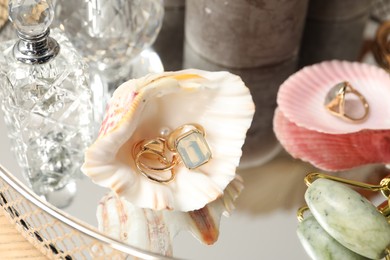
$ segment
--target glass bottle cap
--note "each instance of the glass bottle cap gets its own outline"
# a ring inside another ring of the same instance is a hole
[[[51,60],[56,57],[60,50],[60,47],[56,40],[50,37],[49,36],[50,31],[49,27],[54,18],[54,8],[51,0],[10,0],[8,5],[9,11],[9,18],[12,22],[17,30],[17,33],[20,39],[14,46],[13,53],[16,60],[28,64],[42,64]]]
[[[34,0],[10,0],[9,5],[9,18],[13,23],[15,27],[21,34],[32,37],[45,33],[49,27],[53,20],[54,14],[54,9],[51,0],[42,0],[38,1]]]
[[[14,55],[17,60],[29,64],[41,64],[47,62],[56,56],[59,52],[59,45],[54,39],[49,37],[49,27],[53,20],[54,16],[54,8],[51,0],[10,0],[9,5],[9,18],[12,22],[17,30],[17,33],[20,39],[14,46]]]

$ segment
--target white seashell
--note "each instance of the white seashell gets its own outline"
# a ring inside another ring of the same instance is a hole
[[[123,198],[119,198],[113,193],[106,195],[101,201],[98,207],[97,215],[99,230],[113,237],[131,245],[152,252],[167,256],[172,256],[172,240],[181,230],[189,230],[197,239],[206,244],[212,244],[218,239],[220,218],[223,213],[230,213],[234,208],[233,203],[243,188],[242,179],[237,175],[235,179],[228,185],[223,196],[207,205],[203,208],[198,210],[186,212],[163,210],[158,211],[149,209],[144,209],[134,206]]]
[[[164,222],[163,211],[156,211],[148,209],[144,209],[136,207],[130,203],[123,199],[118,198],[115,194],[111,193],[104,197],[99,204],[97,211],[98,227],[100,231],[114,238],[136,247],[159,254],[171,256],[172,254],[172,246],[171,242],[173,237],[170,230]]]
[[[279,109],[285,116],[290,121],[301,127],[319,132],[333,134],[342,134],[356,132],[365,129],[390,129],[390,91],[390,77],[385,71],[375,66],[356,62],[338,61],[328,61],[306,67],[289,77],[281,86],[278,93],[277,101]],[[355,124],[344,121],[332,115],[325,109],[324,102],[328,92],[335,85],[346,80],[358,91],[365,97],[369,105],[369,112],[367,120],[363,122]]]
[[[234,179],[242,152],[241,148],[254,114],[254,105],[248,89],[239,77],[227,72],[209,72],[191,69],[175,72],[168,72],[150,75],[139,79],[131,80],[121,85],[115,92],[108,105],[107,111],[97,139],[93,145],[86,151],[84,164],[81,170],[96,183],[108,188],[138,207],[156,209],[170,209],[182,211],[189,211],[199,209],[221,196],[227,185]],[[132,154],[132,149],[137,142],[156,138],[166,129],[174,129],[188,123],[196,123],[202,125],[206,133],[206,139],[212,151],[212,159],[207,163],[194,170],[189,170],[181,164],[177,166],[175,179],[169,183],[157,183],[151,181],[139,173],[136,168]]]

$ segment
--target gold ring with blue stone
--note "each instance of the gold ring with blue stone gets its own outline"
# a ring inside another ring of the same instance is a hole
[[[205,164],[212,158],[212,154],[209,146],[205,138],[205,132],[202,126],[198,124],[186,124],[180,127],[179,127],[172,132],[168,137],[167,142],[167,146],[169,150],[178,154],[185,167],[191,170],[199,167]]]
[[[212,154],[209,146],[205,138],[205,132],[202,126],[198,124],[185,124],[172,131],[165,139],[161,137],[147,141],[143,140],[135,144],[133,148],[133,157],[137,168],[141,173],[144,176],[153,181],[160,183],[168,183],[175,178],[175,167],[182,162],[186,168],[193,170],[207,163],[212,158]],[[164,172],[170,171],[170,174],[166,172],[164,177]],[[171,160],[167,158],[171,156]]]

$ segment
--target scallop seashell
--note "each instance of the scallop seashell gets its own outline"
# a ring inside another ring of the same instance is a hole
[[[384,70],[375,66],[356,62],[338,61],[327,61],[321,63],[306,67],[289,77],[281,86],[278,93],[277,100],[278,107],[289,121],[294,122],[297,126],[305,128],[309,130],[332,134],[343,134],[356,132],[366,129],[374,129],[379,130],[390,129],[390,91],[390,77]],[[332,115],[325,109],[324,102],[328,92],[332,87],[343,81],[348,81],[358,91],[365,97],[369,105],[369,114],[367,119],[363,122],[354,124],[342,120]]]
[[[234,202],[243,188],[242,179],[237,175],[235,179],[229,184],[225,190],[224,195],[200,209],[187,212],[177,211],[144,209],[135,206],[126,200],[118,197],[112,192],[105,196],[101,201],[98,207],[97,214],[98,224],[99,230],[111,236],[124,242],[142,249],[152,252],[167,256],[172,256],[172,240],[179,232],[185,230],[190,231],[200,242],[210,245],[217,241],[219,233],[219,226],[221,215],[230,213],[234,208]]]
[[[241,148],[254,114],[254,105],[249,91],[240,78],[227,72],[210,72],[191,69],[175,72],[166,72],[159,74],[152,74],[139,79],[131,80],[121,85],[114,93],[108,104],[107,110],[97,139],[87,150],[85,154],[85,162],[82,168],[83,172],[99,185],[109,188],[135,206],[157,210],[166,209],[182,211],[190,211],[202,208],[208,203],[220,197],[226,187],[236,177],[236,170],[242,153]],[[168,129],[172,130],[189,123],[199,124],[204,128],[207,142],[212,152],[212,160],[196,169],[189,170],[182,163],[175,167],[176,176],[170,183],[158,183],[150,180],[141,174],[136,167],[132,153],[135,145],[142,140],[147,140],[157,138]]]
[[[390,112],[390,77],[385,71],[377,67],[356,62],[336,61],[328,61],[304,68],[287,79],[280,88],[278,95],[278,107],[274,116],[274,131],[278,139],[285,149],[294,157],[308,162],[321,169],[333,171],[350,169],[361,165],[373,163],[390,163],[390,118],[387,116]],[[369,114],[365,121],[357,123],[346,122],[328,112],[324,105],[325,99],[331,88],[342,81],[347,81],[366,98],[369,105]]]
[[[274,118],[274,131],[279,141],[289,154],[304,161],[308,162],[321,169],[332,171],[344,170],[367,164],[378,163],[390,163],[390,130],[363,130],[358,132],[346,134],[328,134],[306,129],[306,128],[297,126],[296,124],[288,120],[284,114],[277,108]]]

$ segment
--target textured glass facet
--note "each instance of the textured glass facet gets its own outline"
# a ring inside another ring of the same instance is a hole
[[[114,1],[100,0],[56,0],[56,13],[57,21],[61,23],[65,32],[77,49],[78,49],[91,65],[106,73],[112,77],[125,73],[131,59],[137,55],[144,49],[153,43],[161,27],[164,11],[163,0],[118,0]]]
[[[47,63],[39,65],[29,65],[14,61],[12,50],[15,40],[3,43],[0,47],[0,63],[1,75],[0,90],[2,94],[2,106],[5,116],[5,120],[17,159],[32,187],[39,194],[44,194],[50,191],[62,188],[71,179],[79,174],[80,168],[84,155],[84,150],[92,141],[94,128],[92,102],[91,104],[91,91],[89,87],[85,64],[67,39],[62,35],[53,30],[52,36],[60,43],[61,49],[59,55]]]

